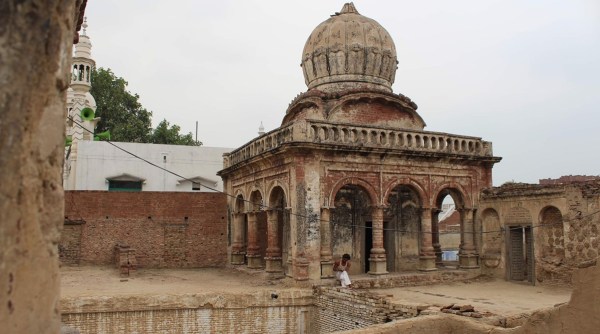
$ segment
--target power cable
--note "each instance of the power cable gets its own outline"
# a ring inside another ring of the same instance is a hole
[[[502,229],[493,231],[485,231],[473,232],[469,231],[457,232],[431,232],[417,231],[401,230],[394,228],[384,228],[378,230],[388,231],[392,231],[396,233],[413,234],[430,234],[435,235],[458,234],[462,233],[466,234],[502,233],[506,230]],[[155,167],[180,178],[194,183],[195,181],[170,170],[160,166],[121,147],[109,140],[101,140],[128,154]],[[248,203],[254,206],[258,206],[260,210],[268,210],[283,211],[286,209],[277,207],[273,208],[265,205],[262,203],[256,203],[251,201],[205,185],[201,186],[213,191],[221,193],[236,200]],[[298,217],[314,221],[330,223],[333,225],[351,228],[355,227],[367,229],[367,226],[359,224],[348,224],[336,222],[335,220],[331,220],[315,219],[315,216],[309,216],[293,212],[289,209],[289,214]],[[575,221],[572,219],[570,220],[563,220],[559,222],[534,225],[527,225],[527,227],[534,228],[549,227],[555,225],[561,225],[565,223],[570,223]],[[67,116],[68,119],[81,128],[93,135],[95,133],[87,129],[80,123],[74,120],[72,116]],[[575,218],[580,221],[588,217],[600,213],[600,210]],[[509,226],[506,228],[511,229],[513,227]]]

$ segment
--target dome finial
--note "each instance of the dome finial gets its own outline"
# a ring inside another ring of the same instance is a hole
[[[82,25],[83,31],[82,35],[86,35],[86,30],[88,26],[87,21],[87,17],[84,17],[84,20]]]
[[[348,3],[345,3],[342,9],[339,13],[336,13],[336,15],[352,13],[356,14],[360,14],[359,13],[352,2]]]

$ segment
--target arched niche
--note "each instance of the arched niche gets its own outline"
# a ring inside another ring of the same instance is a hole
[[[554,206],[547,206],[540,211],[539,218],[540,223],[536,233],[536,251],[537,255],[536,270],[536,280],[543,282],[553,281],[556,282],[570,282],[570,276],[569,271],[564,269],[566,267],[565,260],[564,230],[563,221],[563,216],[559,209]]]
[[[488,268],[503,268],[501,261],[502,261],[502,250],[504,239],[502,230],[500,217],[497,211],[491,208],[488,208],[483,210],[481,214],[482,236],[482,253],[483,265]]]

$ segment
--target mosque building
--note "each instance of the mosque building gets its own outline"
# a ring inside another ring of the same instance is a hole
[[[215,174],[222,166],[222,154],[231,150],[230,148],[139,143],[118,143],[118,148],[103,141],[110,140],[110,130],[96,134],[95,129],[101,117],[96,117],[96,101],[90,92],[92,85],[92,73],[96,63],[91,54],[91,40],[87,33],[87,19],[82,24],[83,30],[75,47],[71,72],[71,84],[67,91],[67,104],[65,165],[63,172],[63,184],[65,190],[151,191],[196,192],[209,192],[222,191],[222,182]],[[169,170],[177,171],[181,176],[176,176],[138,159],[133,159],[126,150]]]

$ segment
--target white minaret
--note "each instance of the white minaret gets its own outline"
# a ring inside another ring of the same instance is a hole
[[[100,118],[95,117],[96,108],[96,104],[95,100],[90,93],[91,85],[91,77],[92,71],[95,65],[95,61],[91,57],[91,49],[92,45],[86,31],[87,26],[87,17],[82,25],[83,31],[75,48],[74,55],[72,60],[71,83],[67,91],[67,101],[66,142],[65,161],[63,182],[65,190],[74,189],[76,180],[76,165],[78,146],[78,142],[85,140],[93,140],[95,128]]]
[[[259,127],[258,135],[261,136],[265,134],[265,131],[262,120]]]
[[[89,92],[91,88],[91,74],[96,62],[91,57],[91,43],[86,31],[87,26],[87,18],[84,18],[83,31],[79,39],[79,43],[75,45],[75,50],[73,60],[71,78],[71,84],[67,94],[67,106],[68,110],[67,127],[67,138],[71,138],[73,143],[79,140],[93,140],[93,132],[97,123],[100,118],[95,118],[96,104],[95,100]],[[76,122],[85,127],[88,131],[83,130]]]

